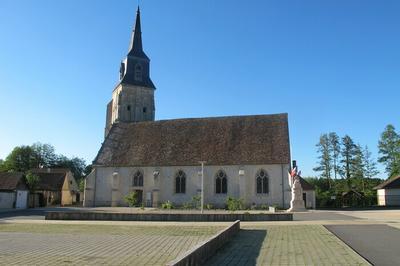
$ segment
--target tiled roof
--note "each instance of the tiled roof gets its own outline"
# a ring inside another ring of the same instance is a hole
[[[391,178],[390,178],[374,188],[375,189],[400,189],[400,174],[399,176],[395,176]]]
[[[35,169],[31,170],[32,173],[39,176],[40,180],[38,185],[37,186],[37,190],[57,191],[61,191],[66,175],[69,170],[67,169],[51,169],[50,171],[47,169]]]
[[[302,189],[305,190],[315,190],[315,187],[309,183],[304,179],[300,177],[300,181]]]
[[[174,166],[197,165],[200,160],[206,161],[208,165],[272,164],[290,164],[290,151],[287,113],[270,115],[240,116],[166,120],[149,122],[122,122],[114,123],[99,152],[94,162],[95,165],[114,166]]]
[[[1,172],[0,175],[0,190],[15,190],[20,187],[26,189],[26,187],[23,176],[23,173],[19,172],[14,172],[10,173],[6,172]]]

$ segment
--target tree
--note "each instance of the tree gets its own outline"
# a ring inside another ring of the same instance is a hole
[[[364,165],[364,174],[365,178],[372,178],[376,176],[379,172],[376,167],[376,163],[372,157],[372,155],[368,148],[368,146],[365,146],[363,153]]]
[[[25,177],[26,181],[27,184],[30,192],[32,193],[33,197],[33,207],[35,207],[35,193],[37,189],[37,187],[40,181],[40,177],[34,174],[33,174],[29,171],[28,171]]]
[[[84,160],[78,157],[68,158],[64,155],[60,155],[57,160],[53,167],[58,168],[66,168],[70,169],[73,174],[75,178],[79,183],[80,178],[81,179],[85,176],[86,164]]]
[[[36,168],[43,167],[49,168],[53,166],[56,162],[57,160],[57,156],[55,152],[55,148],[52,145],[48,144],[43,144],[39,142],[35,143],[34,143],[31,147],[34,152],[35,158],[35,166]]]
[[[332,133],[329,133],[329,140],[331,148],[331,152],[332,154],[331,156],[333,161],[333,165],[334,177],[336,180],[338,172],[340,171],[339,166],[339,158],[341,150],[340,143],[340,139],[338,135],[334,132],[330,132]]]
[[[320,136],[320,140],[319,141],[316,145],[319,155],[318,157],[319,159],[318,166],[313,169],[314,171],[321,172],[321,176],[322,178],[326,178],[330,187],[330,183],[332,166],[331,147],[328,135],[324,134]]]
[[[399,134],[395,131],[395,127],[390,124],[386,126],[384,131],[381,135],[381,137],[378,144],[379,152],[381,155],[377,160],[385,165],[385,169],[388,175],[391,176],[398,174],[400,174],[400,138]]]
[[[353,160],[351,164],[351,169],[352,177],[355,178],[363,179],[365,176],[364,172],[365,168],[364,154],[363,151],[362,147],[361,148],[360,144],[354,146],[354,155]]]
[[[341,152],[342,160],[340,161],[342,165],[343,173],[343,174],[346,179],[350,179],[352,176],[354,168],[353,169],[354,158],[356,151],[356,146],[350,136],[346,135],[342,138],[342,148]]]
[[[3,163],[2,168],[3,171],[25,172],[33,168],[35,168],[35,160],[36,156],[34,150],[29,146],[18,146],[13,149],[11,153],[7,156]]]

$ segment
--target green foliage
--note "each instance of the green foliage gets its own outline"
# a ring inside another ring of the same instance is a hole
[[[79,190],[80,192],[84,192],[85,186],[85,178],[82,178],[77,181],[78,182]]]
[[[196,195],[192,197],[192,207],[196,209],[200,208],[201,206],[201,195]]]
[[[168,201],[165,202],[161,204],[162,209],[173,209],[174,207],[173,203],[172,202],[168,200]]]
[[[32,169],[41,167],[50,168],[69,168],[77,181],[87,175],[91,170],[91,166],[87,166],[84,160],[76,157],[70,158],[63,155],[57,155],[53,146],[49,144],[44,144],[37,142],[30,146],[21,146],[15,147],[12,151],[0,165],[0,171],[7,172],[26,172]]]
[[[25,176],[26,182],[30,191],[33,193],[35,192],[40,181],[40,177],[36,175],[31,173],[32,172],[28,172]]]
[[[226,200],[227,209],[232,212],[243,209],[243,199],[239,198],[235,198],[230,196],[228,196]]]
[[[131,192],[124,197],[124,201],[130,206],[128,207],[135,207],[137,205],[138,201],[138,193],[136,191],[132,191],[134,192]]]
[[[319,155],[319,160],[318,166],[314,168],[314,171],[321,172],[321,177],[323,177],[329,179],[331,178],[332,162],[331,150],[332,150],[328,134],[324,134],[320,136],[320,139],[316,146],[317,146],[318,151]]]
[[[364,195],[361,200],[350,205],[354,207],[360,207],[371,206],[376,204],[376,192],[373,188],[382,182],[382,180],[377,178],[361,178],[339,179],[332,179],[331,184],[332,188],[329,188],[328,181],[324,178],[315,178],[305,177],[306,181],[314,186],[316,190],[316,204],[318,208],[341,208],[344,204],[343,193],[352,190],[354,190]]]
[[[207,210],[209,210],[213,209],[213,205],[211,204],[206,204],[205,206]]]
[[[185,202],[184,204],[183,202],[182,208],[185,209],[192,209],[192,202]]]
[[[377,160],[385,165],[385,169],[389,177],[400,174],[400,135],[395,131],[395,127],[389,124],[381,135],[378,145],[380,156]]]

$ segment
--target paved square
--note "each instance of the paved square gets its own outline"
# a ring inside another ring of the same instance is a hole
[[[370,264],[321,225],[266,225],[256,227],[252,226],[248,227],[244,226],[239,234],[209,261],[207,265],[368,265]]]
[[[5,265],[164,265],[197,244],[205,240],[223,228],[216,226],[136,226],[90,225],[50,224],[0,224],[0,264]]]

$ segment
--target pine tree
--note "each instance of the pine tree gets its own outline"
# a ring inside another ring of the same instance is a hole
[[[378,146],[381,157],[377,158],[379,162],[385,164],[385,169],[388,175],[391,176],[398,174],[400,174],[400,136],[395,130],[394,126],[389,124],[381,135]]]
[[[364,179],[365,175],[364,170],[365,170],[365,166],[364,155],[363,150],[360,144],[354,146],[354,155],[353,160],[351,164],[351,170],[352,178]]]
[[[322,178],[326,178],[328,181],[329,187],[331,186],[331,182],[330,181],[331,177],[332,165],[331,151],[331,147],[328,135],[324,134],[320,136],[320,140],[319,141],[316,145],[318,149],[319,156],[318,157],[319,159],[318,166],[313,169],[314,171],[321,172],[321,176]]]
[[[368,146],[365,146],[363,153],[364,155],[364,172],[365,178],[372,178],[379,174],[379,172],[377,169],[376,163],[372,156],[371,152],[369,150]]]
[[[334,132],[330,132],[332,133],[329,133],[329,139],[331,150],[331,155],[333,163],[333,167],[334,177],[336,180],[338,172],[340,171],[339,166],[339,158],[341,150],[340,143],[340,139],[338,135]]]
[[[342,160],[340,161],[342,166],[341,166],[343,174],[346,179],[350,179],[352,176],[353,167],[354,159],[356,151],[356,146],[350,136],[346,135],[342,138],[342,148],[341,152]]]

